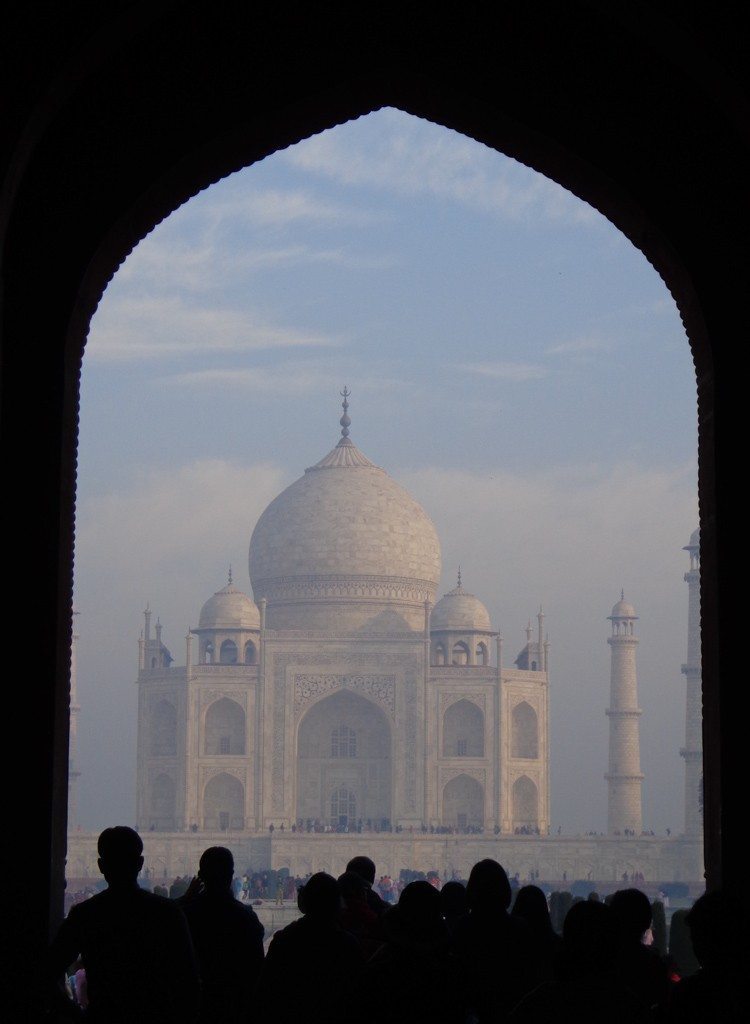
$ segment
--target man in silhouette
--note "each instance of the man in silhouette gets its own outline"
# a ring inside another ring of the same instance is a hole
[[[353,872],[361,877],[366,882],[366,899],[368,907],[379,917],[383,915],[389,906],[372,887],[375,881],[376,869],[374,862],[367,856],[356,856],[349,861],[346,867],[346,872]]]
[[[342,907],[340,888],[336,880],[326,873],[318,872],[298,892],[298,904],[303,916],[276,933],[272,940],[262,969],[257,992],[256,1020],[265,1024],[295,1024],[313,1019],[320,1024],[349,1024],[352,1018],[352,1004],[360,978],[364,957],[357,940],[339,926],[338,920]]]
[[[104,829],[98,840],[98,865],[108,884],[107,889],[71,909],[51,946],[49,960],[50,974],[57,981],[68,966],[80,956],[86,972],[89,1008],[87,1018],[92,1024],[191,1024],[196,1020],[199,994],[199,978],[193,949],[184,915],[175,903],[139,888],[137,878],[143,864],[143,845],[139,835],[127,826]]]
[[[200,1024],[237,1024],[250,1018],[253,992],[263,963],[263,943],[264,929],[252,907],[239,902],[233,894],[234,863],[232,853],[224,847],[210,847],[200,857],[198,879],[202,891],[191,898],[188,894],[181,902],[187,920],[197,957],[202,981]]]
[[[452,949],[458,963],[463,983],[466,1009],[482,1024],[502,1020],[523,996],[538,984],[540,977],[530,930],[523,920],[512,918],[508,912],[511,899],[511,889],[507,874],[500,864],[490,858],[474,864],[467,885],[467,898],[471,912],[456,923],[452,937]]]

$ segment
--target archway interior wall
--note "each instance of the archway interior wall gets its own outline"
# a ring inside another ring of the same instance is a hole
[[[378,823],[383,819],[391,820],[393,803],[392,754],[391,726],[385,714],[369,700],[347,690],[340,690],[318,701],[305,713],[298,727],[297,742],[297,786],[296,817],[329,824],[332,794],[343,788],[352,792],[356,800],[356,817]],[[354,736],[354,742],[345,750],[333,731],[348,729]]]

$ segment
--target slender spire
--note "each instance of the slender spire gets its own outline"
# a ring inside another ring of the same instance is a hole
[[[228,573],[228,585],[232,585],[233,581],[232,568],[231,563],[229,564]]]
[[[459,564],[458,568],[457,577],[457,587],[460,588],[462,587],[462,580],[461,567]]]
[[[622,588],[621,591],[621,601],[624,601],[624,588]]]
[[[342,406],[343,410],[343,414],[339,421],[341,426],[341,439],[339,445],[351,444],[349,437],[349,428],[351,424],[351,419],[348,414],[349,403],[347,398],[352,394],[346,385],[340,394],[343,398]]]

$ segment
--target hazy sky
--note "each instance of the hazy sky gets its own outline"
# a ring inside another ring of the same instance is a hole
[[[644,824],[657,830],[682,828],[682,761],[687,600],[683,546],[697,523],[695,381],[689,348],[674,301],[643,255],[598,213],[540,175],[456,133],[387,109],[312,138],[220,182],[182,207],[137,247],[111,283],[92,322],[83,371],[78,484],[76,573],[79,643],[79,819],[84,828],[134,822],[137,644],[146,601],[159,616],[176,664],[184,664],[184,635],[233,564],[236,583],[248,592],[247,547],[256,519],[271,499],[336,444],[341,387],[351,387],[352,439],[423,503],[442,541],[445,593],[461,563],[465,587],[486,602],[511,662],[524,642],[526,620],[544,604],[551,641],[552,821],[568,832],[605,828],[610,611],[622,588],[638,613]]]

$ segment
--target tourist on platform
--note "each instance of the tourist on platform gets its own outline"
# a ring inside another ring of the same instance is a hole
[[[265,1024],[296,1024],[314,1017],[316,1024],[348,1024],[352,1018],[352,1001],[356,999],[364,957],[356,939],[341,928],[338,922],[342,902],[339,885],[335,879],[326,873],[318,872],[298,892],[298,904],[303,916],[274,935],[264,962],[257,991],[256,1020]]]
[[[255,989],[263,962],[263,941],[264,929],[253,909],[237,900],[233,890],[234,863],[232,853],[224,847],[211,847],[202,854],[199,864],[200,891],[195,895],[187,895],[181,903],[189,926],[198,961],[202,985],[199,1024],[239,1024],[249,1019]]]
[[[136,880],[143,865],[143,844],[138,834],[127,826],[104,829],[98,839],[99,867],[108,884],[107,889],[72,908],[51,946],[49,957],[49,973],[57,981],[68,966],[79,957],[85,969],[89,1020],[100,1024],[191,1024],[197,1017],[200,986],[196,961],[185,917],[177,904],[140,888]]]
[[[452,939],[452,950],[458,962],[467,1008],[481,1024],[490,1024],[503,1019],[516,1003],[539,983],[538,966],[534,959],[534,947],[528,926],[519,919],[512,918],[508,912],[511,899],[511,889],[507,874],[497,861],[486,859],[474,864],[467,885],[467,894],[470,910],[468,915],[456,923]]]

